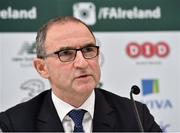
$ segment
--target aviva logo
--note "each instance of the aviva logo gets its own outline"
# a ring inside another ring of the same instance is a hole
[[[145,95],[155,93],[159,93],[159,80],[155,79],[146,79],[142,80],[143,95]]]

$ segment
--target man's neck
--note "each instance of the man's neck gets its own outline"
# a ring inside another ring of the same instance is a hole
[[[62,92],[56,91],[52,89],[53,93],[59,98],[63,101],[67,103],[76,108],[80,107],[87,99],[90,95],[91,95],[92,91],[88,93],[68,93],[68,94],[64,92]]]

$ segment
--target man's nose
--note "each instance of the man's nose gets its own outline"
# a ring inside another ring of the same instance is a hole
[[[84,57],[82,52],[81,51],[77,51],[77,53],[74,61],[74,65],[75,67],[79,67],[84,68],[88,66],[88,62],[87,61]]]

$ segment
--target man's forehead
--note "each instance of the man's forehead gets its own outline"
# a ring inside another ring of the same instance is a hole
[[[77,37],[81,36],[84,37],[84,36],[88,37],[92,38],[90,37],[94,38],[92,34],[87,27],[83,24],[79,22],[68,22],[66,23],[56,23],[50,26],[48,30],[46,35],[46,39],[50,37],[51,38],[58,37],[62,39],[64,39],[64,37],[67,38],[69,38],[73,36],[73,37],[77,36]]]
[[[48,49],[52,47],[52,44],[57,44],[58,41],[58,45],[56,45],[57,48],[55,49],[59,49],[59,47],[81,47],[87,44],[95,44],[96,42],[94,38],[88,28],[79,22],[70,22],[66,23],[58,23],[54,24],[50,27],[48,32],[47,32],[45,44],[47,44],[44,46]]]
[[[54,23],[49,26],[48,30],[57,29],[57,28],[63,30],[71,30],[76,29],[76,27],[84,28],[89,30],[85,25],[79,22],[72,21],[69,21],[65,22],[58,22]],[[69,28],[71,27],[74,29]]]

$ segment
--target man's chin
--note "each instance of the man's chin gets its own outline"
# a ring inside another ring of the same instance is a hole
[[[80,86],[76,87],[76,91],[82,94],[89,93],[90,93],[94,90],[95,86],[93,85],[86,85],[82,84],[84,85],[78,85]]]

